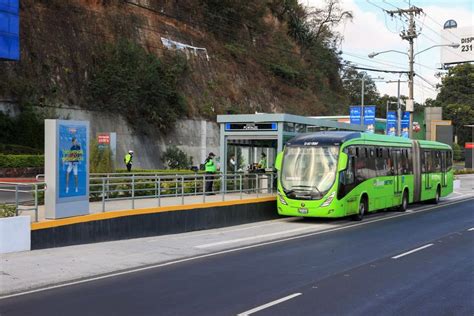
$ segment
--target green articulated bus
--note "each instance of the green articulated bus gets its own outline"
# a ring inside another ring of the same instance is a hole
[[[453,192],[452,148],[440,142],[407,139],[399,137],[357,132],[334,131],[304,134],[291,139],[286,145],[284,151],[278,154],[275,165],[278,170],[278,191],[277,206],[279,215],[310,217],[336,217],[351,216],[360,221],[366,213],[383,209],[396,208],[405,212],[408,204],[424,201],[438,202],[440,197],[444,197]]]

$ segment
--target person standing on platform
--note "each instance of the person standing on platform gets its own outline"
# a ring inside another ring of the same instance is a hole
[[[266,154],[262,152],[261,154],[261,158],[258,164],[258,169],[263,169],[264,171],[267,166]]]
[[[210,152],[204,164],[205,165],[206,181],[205,191],[207,195],[215,194],[213,192],[213,188],[214,174],[216,173],[217,169],[214,161],[214,157],[215,157],[214,153]]]
[[[129,150],[127,154],[126,154],[124,158],[124,162],[126,165],[127,171],[130,172],[131,172],[133,156],[133,150]]]

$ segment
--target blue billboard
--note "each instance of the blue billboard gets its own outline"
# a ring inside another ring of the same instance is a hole
[[[370,133],[374,133],[375,131],[375,106],[371,105],[372,106],[365,106],[364,109],[364,125],[366,125],[366,131]]]
[[[19,26],[19,0],[0,0],[0,59],[15,60],[19,60],[20,58]]]
[[[394,111],[389,111],[387,114],[386,127],[386,131],[387,135],[391,136],[395,136],[398,134],[396,133],[397,127],[397,113]]]
[[[88,179],[87,175],[88,171],[88,160],[87,145],[88,137],[87,126],[77,124],[61,123],[58,126],[59,130],[58,141],[58,185],[59,199],[66,198],[88,196],[87,188],[88,184]]]
[[[361,123],[361,107],[359,106],[350,106],[350,124],[360,125]]]
[[[409,138],[410,113],[408,112],[404,112],[401,121],[401,136],[405,138]]]

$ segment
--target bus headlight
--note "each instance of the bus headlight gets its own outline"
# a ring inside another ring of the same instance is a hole
[[[281,203],[284,205],[288,205],[286,201],[280,193],[277,194],[277,195],[280,202]]]
[[[335,192],[334,192],[332,193],[328,196],[328,198],[319,206],[323,207],[327,206],[333,201],[335,194]]]

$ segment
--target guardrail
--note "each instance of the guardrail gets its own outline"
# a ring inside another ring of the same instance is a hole
[[[105,213],[107,201],[130,200],[130,207],[135,210],[135,201],[141,199],[156,199],[156,205],[161,207],[162,199],[170,197],[181,198],[181,204],[185,204],[185,197],[192,196],[202,196],[202,202],[206,203],[206,197],[210,195],[221,195],[223,202],[228,194],[238,195],[237,198],[242,199],[244,194],[268,194],[274,193],[276,173],[248,173],[226,174],[161,174],[139,173],[127,174],[120,173],[116,174],[90,174],[89,201],[102,203],[101,210]],[[14,192],[14,201],[7,203],[15,206],[17,216],[21,211],[34,210],[35,214],[35,221],[38,221],[38,202],[44,198],[45,182],[27,183],[20,183],[0,182],[0,192]],[[33,196],[34,208],[28,208],[21,204],[31,204],[31,200],[21,201],[19,194],[29,194]],[[37,175],[36,180],[42,180],[44,175]]]
[[[21,212],[26,211],[34,211],[34,218],[37,223],[38,219],[38,207],[40,203],[40,199],[43,198],[46,187],[46,183],[42,182],[24,183],[0,182],[0,192],[13,194],[12,201],[7,200],[0,204],[9,205],[14,205],[15,209],[15,215],[18,216]]]

